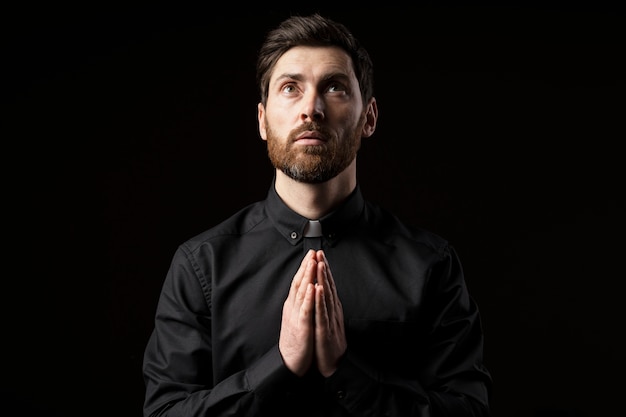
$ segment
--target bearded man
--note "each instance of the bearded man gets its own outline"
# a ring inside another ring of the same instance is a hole
[[[369,55],[344,26],[319,15],[289,18],[267,36],[259,54],[257,73],[262,100],[258,105],[259,134],[267,143],[268,156],[276,171],[266,199],[250,205],[220,224],[182,243],[175,253],[160,296],[153,333],[146,348],[143,368],[146,385],[145,417],[268,416],[331,417],[366,416],[488,416],[491,378],[483,363],[483,338],[478,310],[467,289],[458,256],[446,240],[427,231],[407,225],[386,210],[365,200],[357,183],[357,155],[362,139],[371,137],[377,127],[378,107],[373,92],[372,64]]]

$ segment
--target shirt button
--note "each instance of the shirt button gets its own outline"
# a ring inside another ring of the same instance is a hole
[[[290,236],[291,236],[292,239],[296,239],[298,236],[297,232],[293,231],[292,231]]]
[[[341,390],[340,390],[336,392],[336,398],[340,400],[344,398],[345,398],[345,392]]]

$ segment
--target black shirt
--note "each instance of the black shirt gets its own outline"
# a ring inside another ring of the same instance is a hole
[[[272,185],[266,199],[246,207],[222,223],[178,246],[163,286],[156,313],[154,331],[146,347],[143,367],[146,389],[144,416],[302,416],[487,416],[491,378],[483,363],[483,338],[478,310],[466,287],[459,258],[446,240],[426,231],[409,227],[388,212],[364,199],[358,186],[343,205],[321,220],[323,237],[303,237],[308,220],[285,206]],[[307,249],[324,249],[332,271],[344,312],[348,349],[337,371],[327,379],[314,371],[299,379],[285,367],[278,350],[282,307],[294,275]]]

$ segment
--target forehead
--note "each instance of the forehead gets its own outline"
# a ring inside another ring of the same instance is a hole
[[[287,74],[296,74],[300,75],[304,74],[319,75],[335,73],[341,73],[354,78],[354,71],[350,55],[345,51],[339,47],[331,46],[298,46],[290,49],[283,54],[277,61],[271,78],[274,79],[281,77]]]

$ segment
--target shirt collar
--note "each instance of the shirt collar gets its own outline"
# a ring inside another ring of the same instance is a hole
[[[331,244],[338,240],[348,230],[355,225],[363,211],[364,205],[364,201],[359,185],[355,189],[348,197],[337,209],[320,219],[311,219],[314,220],[319,220],[322,226],[323,238]],[[267,214],[280,234],[293,245],[298,244],[303,238],[308,219],[291,210],[282,200],[275,190],[275,181],[272,181],[267,197],[265,206]]]

